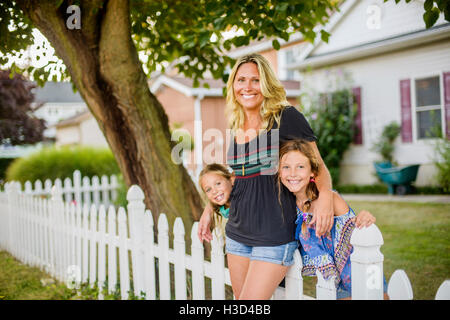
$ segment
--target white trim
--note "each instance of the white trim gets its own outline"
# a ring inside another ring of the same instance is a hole
[[[165,85],[169,87],[182,93],[187,96],[209,96],[218,97],[223,95],[223,92],[221,88],[192,88],[188,87],[173,79],[164,75],[160,75],[153,85],[151,86],[150,91],[154,94],[159,90],[162,85]]]
[[[339,11],[332,15],[329,21],[322,30],[324,30],[330,33],[335,27],[351,10],[359,1],[357,0],[346,0],[342,5]],[[316,37],[314,43],[309,43],[308,45],[302,53],[298,58],[299,64],[308,57],[311,53],[322,41],[320,37]],[[295,63],[287,68],[297,68],[297,63]],[[320,25],[315,28],[316,33],[320,31]]]
[[[450,25],[447,26],[418,33],[415,33],[392,39],[371,43],[358,47],[310,58],[290,65],[288,69],[304,69],[307,67],[320,67],[326,65],[340,63],[350,60],[354,60],[358,58],[362,58],[406,48],[418,44],[424,44],[428,42],[450,38]]]
[[[156,81],[151,87],[150,89],[153,94],[154,94],[158,91],[162,84],[170,87],[178,91],[179,91],[188,96],[192,96],[193,95],[189,87],[187,87],[180,83],[164,75],[160,75]]]

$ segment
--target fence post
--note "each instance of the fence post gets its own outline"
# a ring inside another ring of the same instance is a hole
[[[169,261],[168,257],[169,247],[169,241],[168,232],[169,228],[167,219],[165,213],[160,213],[158,220],[158,244],[159,254],[158,258],[159,282],[159,291],[161,300],[170,300],[170,284]]]
[[[109,185],[108,182],[108,178],[106,175],[102,175],[101,177],[101,181],[102,199],[102,203],[106,206],[104,207],[108,207],[110,203],[109,198],[109,193],[108,189]]]
[[[64,192],[65,202],[69,203],[72,202],[72,193],[73,189],[72,187],[72,183],[71,179],[67,177],[67,178],[64,179]]]
[[[129,188],[127,195],[128,206],[127,206],[129,218],[130,236],[132,243],[132,266],[133,276],[134,292],[135,296],[140,296],[142,292],[145,292],[144,285],[144,246],[145,246],[143,234],[144,220],[143,222],[145,208],[144,199],[145,197],[143,192],[139,186],[134,185]]]
[[[9,183],[7,188],[8,204],[8,212],[7,212],[9,228],[8,229],[8,242],[7,247],[9,252],[16,253],[14,249],[15,245],[17,242],[17,233],[15,229],[15,220],[17,215],[15,213],[17,210],[17,201],[19,190],[17,184],[14,182]]]
[[[73,174],[73,181],[74,199],[77,206],[81,206],[82,201],[81,192],[81,174],[79,170],[75,170]]]
[[[99,222],[98,227],[99,231],[98,234],[98,277],[99,299],[102,300],[104,299],[103,293],[103,289],[107,287],[106,280],[106,210],[104,205],[102,204],[99,209]]]
[[[357,300],[383,300],[383,263],[384,257],[380,250],[380,246],[384,244],[381,232],[374,223],[370,226],[362,229],[355,228],[351,237],[350,243],[353,245],[353,252],[350,257],[351,261],[352,290],[352,299]]]
[[[108,291],[110,294],[116,291],[117,281],[117,245],[116,241],[117,237],[117,221],[115,208],[111,205],[108,210],[107,216],[108,222],[108,267]]]
[[[191,232],[191,244],[192,266],[192,282],[193,300],[205,300],[205,291],[204,270],[203,266],[204,260],[204,248],[202,243],[199,239],[197,235],[198,226],[198,222],[194,222]]]
[[[303,300],[303,279],[301,274],[302,268],[302,261],[299,250],[295,250],[294,255],[294,265],[291,266],[288,271],[285,278],[285,299],[296,300]]]
[[[174,265],[175,269],[175,300],[187,300],[186,287],[186,277],[185,256],[186,252],[185,247],[185,241],[184,237],[185,235],[185,231],[182,219],[180,217],[176,217],[174,225],[174,247],[175,261]]]
[[[130,285],[129,268],[128,249],[127,242],[128,238],[127,229],[127,220],[126,213],[123,207],[120,207],[118,211],[118,220],[119,242],[119,257],[120,279],[120,286],[121,296],[122,300],[127,300],[129,296]]]
[[[445,280],[439,287],[435,297],[435,300],[450,300],[450,280]]]
[[[406,274],[404,270],[399,269],[394,272],[391,277],[389,281],[388,288],[388,293],[390,300],[413,300],[413,293],[411,285],[409,279]]]
[[[225,300],[225,284],[224,280],[225,276],[224,263],[224,251],[223,253],[224,240],[222,236],[217,236],[222,233],[220,231],[217,227],[213,232],[213,238],[211,242],[211,257],[212,277],[211,281],[212,285],[212,299],[217,300]]]
[[[58,280],[63,281],[62,258],[62,241],[61,237],[62,231],[62,226],[61,221],[64,208],[64,204],[62,198],[62,191],[60,185],[56,184],[52,187],[51,191],[52,201],[51,199],[52,205],[50,215],[51,215],[50,224],[53,230],[52,234],[53,246],[52,254],[53,252],[53,259],[52,263],[51,268],[54,268],[55,272],[54,276],[58,278]]]
[[[92,204],[90,208],[90,214],[89,218],[90,222],[89,237],[90,243],[90,247],[89,251],[90,255],[89,260],[89,283],[92,289],[93,288],[97,279],[97,244],[96,246],[97,238],[97,208],[95,204]]]
[[[91,188],[90,181],[89,177],[86,177],[86,176],[82,178],[82,185],[83,203],[85,203],[89,205],[91,204]]]
[[[154,257],[155,256],[154,249],[154,230],[153,228],[154,224],[152,214],[150,210],[146,210],[144,217],[144,237],[145,249],[144,253],[145,263],[145,268],[146,272],[144,273],[145,279],[145,291],[147,300],[155,300],[156,298],[155,259],[154,261]]]
[[[316,292],[316,299],[319,300],[336,300],[336,292],[335,277],[332,277],[326,281],[323,277],[322,273],[318,270],[316,272],[317,277]]]

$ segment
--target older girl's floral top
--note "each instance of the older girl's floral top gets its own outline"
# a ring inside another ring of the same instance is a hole
[[[297,216],[295,238],[301,242],[300,250],[303,262],[302,276],[316,276],[316,271],[321,272],[322,276],[327,280],[334,277],[337,290],[339,288],[347,291],[351,291],[351,269],[349,257],[353,250],[350,241],[351,235],[355,227],[354,219],[355,215],[354,211],[350,207],[348,212],[340,216],[335,216],[333,227],[329,233],[318,238],[315,233],[315,225],[308,226],[305,234],[302,234],[301,227],[303,223],[309,224],[312,218],[312,213],[304,213],[297,206]]]

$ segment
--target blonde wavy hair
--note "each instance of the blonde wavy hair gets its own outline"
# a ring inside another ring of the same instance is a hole
[[[260,84],[261,92],[264,98],[260,112],[262,120],[261,128],[268,131],[273,127],[274,121],[280,126],[281,111],[287,106],[290,105],[286,98],[286,93],[282,84],[275,74],[266,58],[258,54],[249,54],[238,59],[232,70],[227,83],[227,87],[226,108],[225,112],[228,119],[229,127],[234,133],[239,129],[243,128],[245,116],[242,106],[238,103],[234,94],[233,85],[236,74],[240,66],[246,63],[253,63],[257,65],[260,78]]]

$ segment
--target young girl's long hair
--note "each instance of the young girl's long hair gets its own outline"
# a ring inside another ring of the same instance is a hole
[[[301,153],[308,158],[311,166],[311,170],[313,174],[317,177],[319,170],[319,161],[312,146],[307,141],[299,139],[294,140],[290,140],[282,144],[279,151],[280,167],[283,156],[292,151],[296,151]],[[310,209],[312,201],[316,200],[319,195],[319,191],[315,182],[316,181],[310,181],[306,188],[306,193],[307,199],[300,209],[301,211],[306,212]],[[278,172],[278,198],[281,206],[281,180]],[[305,234],[307,230],[306,222],[302,224],[302,233]]]
[[[209,202],[212,207],[215,214],[214,217],[212,227],[218,226],[221,230],[224,221],[222,216],[220,212],[220,206],[209,201],[206,196],[205,192],[201,186],[201,182],[204,175],[209,174],[216,174],[223,177],[231,182],[232,175],[229,171],[226,166],[217,163],[213,163],[205,166],[202,170],[199,175],[199,183],[204,195],[204,201]]]

